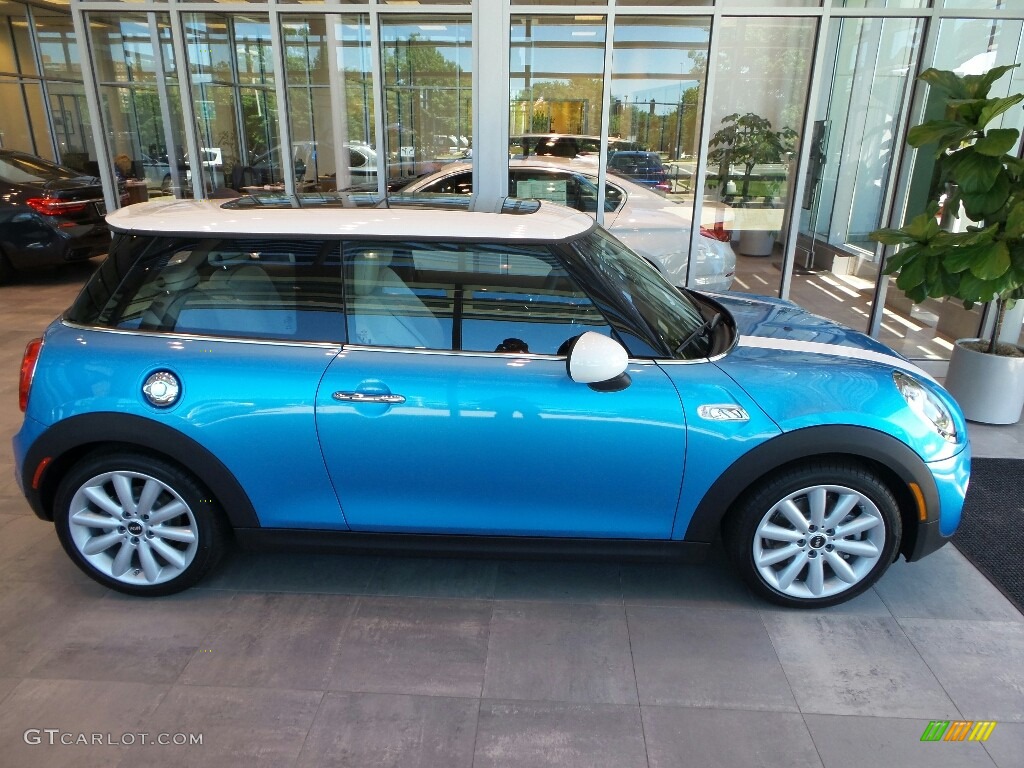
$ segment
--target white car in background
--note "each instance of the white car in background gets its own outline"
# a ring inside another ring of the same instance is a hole
[[[606,181],[604,226],[627,246],[652,262],[677,286],[685,286],[692,221],[691,208],[625,179],[609,174]],[[510,163],[509,195],[519,198],[534,198],[555,202],[594,215],[597,209],[598,182],[595,164],[576,161],[551,162],[513,159]],[[705,224],[700,228],[691,286],[700,290],[718,291],[730,289],[735,276],[736,258],[729,241],[731,209],[720,204],[705,207]],[[472,165],[465,163],[455,163],[403,186],[400,191],[401,196],[415,196],[427,194],[470,194],[472,190]]]

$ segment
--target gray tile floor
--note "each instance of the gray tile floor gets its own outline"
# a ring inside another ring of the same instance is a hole
[[[87,270],[75,269],[0,289],[0,763],[4,766],[254,766],[579,767],[916,766],[1020,766],[1024,747],[1024,618],[951,546],[916,564],[897,563],[874,589],[842,608],[810,613],[776,609],[752,598],[717,554],[706,566],[575,563],[236,553],[200,588],[163,600],[139,601],[106,591],[85,578],[65,559],[50,525],[34,518],[14,486],[9,435],[17,429],[16,371],[24,344],[71,299]],[[998,720],[988,743],[921,743],[921,732],[931,719]],[[1021,456],[1024,426],[974,429],[976,455]],[[143,745],[146,740],[202,736],[202,745]]]

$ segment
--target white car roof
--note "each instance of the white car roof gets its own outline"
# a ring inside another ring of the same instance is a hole
[[[107,222],[115,230],[133,232],[224,235],[228,234],[320,236],[381,236],[407,238],[438,237],[504,240],[563,240],[584,233],[594,225],[593,219],[584,213],[545,203],[533,212],[519,214],[406,207],[381,208],[365,207],[350,208],[332,207],[288,208],[261,207],[224,208],[224,200],[175,200],[153,201],[131,205],[114,211],[107,216]]]

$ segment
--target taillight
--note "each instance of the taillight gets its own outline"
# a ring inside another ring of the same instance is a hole
[[[31,387],[38,359],[44,341],[40,338],[36,338],[29,342],[25,350],[20,369],[19,388],[19,407],[22,412],[26,412]]]
[[[713,228],[709,228],[705,226],[700,226],[700,233],[702,236],[722,242],[730,242],[731,238],[731,233],[724,228],[723,222],[716,222]]]
[[[52,216],[57,216],[81,213],[86,210],[88,203],[79,201],[64,201],[56,199],[46,198],[30,198],[24,202],[34,210],[43,215]]]

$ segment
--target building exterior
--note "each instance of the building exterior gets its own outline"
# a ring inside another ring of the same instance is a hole
[[[289,191],[325,190],[410,177],[473,154],[475,191],[485,197],[507,194],[509,141],[524,134],[577,134],[602,139],[587,159],[603,180],[610,136],[662,156],[675,200],[698,222],[718,221],[725,209],[739,255],[736,290],[784,296],[872,334],[912,358],[945,360],[956,337],[974,335],[985,319],[980,307],[969,313],[949,301],[911,307],[879,269],[884,252],[866,234],[920,209],[931,174],[931,159],[905,150],[906,130],[935,108],[914,75],[929,66],[971,73],[1022,60],[1024,0],[608,0],[604,2],[527,0],[369,0],[230,2],[72,0],[71,4],[0,1],[0,145],[40,155],[103,177],[108,207],[113,207],[117,164],[138,180],[136,196],[206,196],[221,188],[282,187]],[[737,157],[721,150],[736,123],[763,127],[782,149],[773,156]],[[998,95],[1024,90],[1024,71],[1017,70],[996,85]],[[1003,127],[1024,126],[1024,109],[1004,114]],[[691,249],[701,229],[690,226]],[[1011,336],[1022,328],[1018,310]]]

